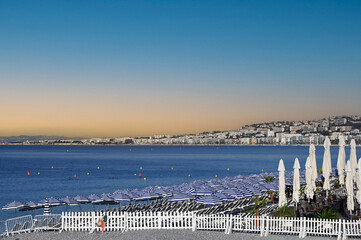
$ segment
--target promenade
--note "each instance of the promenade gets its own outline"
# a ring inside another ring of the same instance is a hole
[[[90,234],[87,232],[37,232],[18,235],[6,238],[6,240],[31,240],[35,239],[40,240],[46,240],[50,239],[55,240],[116,240],[120,239],[125,240],[179,240],[190,240],[194,239],[201,240],[265,240],[263,239],[271,240],[299,240],[299,235],[269,235],[265,238],[260,236],[259,234],[241,233],[224,234],[224,231],[196,231],[194,232],[190,230],[143,230],[141,231],[130,231],[122,233],[120,232],[110,232],[100,233],[98,232]],[[331,237],[325,237],[307,236],[307,240],[336,239]]]

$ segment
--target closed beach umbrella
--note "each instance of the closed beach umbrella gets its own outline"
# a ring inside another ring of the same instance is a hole
[[[300,189],[300,176],[299,169],[300,171],[300,166],[298,158],[296,158],[294,163],[293,170],[294,168],[293,185],[293,189],[292,200],[296,203],[296,207],[299,201]]]
[[[14,202],[9,203],[2,207],[2,210],[11,210],[21,208],[25,206],[26,205],[22,203],[17,201],[12,201]]]
[[[208,195],[201,197],[195,201],[199,204],[208,205],[221,205],[223,203],[223,199],[222,201],[219,197],[212,195]]]
[[[322,173],[324,177],[324,180],[323,189],[326,190],[326,197],[328,194],[328,190],[330,190],[330,174],[332,170],[331,162],[331,158],[330,147],[331,143],[328,137],[326,137],[324,144],[324,154],[322,168]]]
[[[359,204],[361,204],[361,157],[358,162],[357,178],[356,182],[357,184],[357,189],[356,198]]]
[[[353,176],[351,164],[350,160],[348,160],[346,166],[346,181],[347,199],[347,208],[350,212],[351,213],[354,209],[354,205],[353,180]]]
[[[339,150],[337,163],[337,167],[339,179],[340,184],[343,185],[344,185],[344,176],[345,162],[346,158],[345,149],[345,141],[343,136],[340,136],[339,139]]]
[[[44,206],[44,210],[43,214],[46,215],[50,215],[51,213],[51,208],[50,207],[48,198],[46,198],[45,201]]]
[[[356,180],[356,173],[357,163],[356,148],[356,144],[354,139],[352,139],[351,142],[351,146],[350,159],[352,172],[354,180],[355,182]]]
[[[308,156],[305,166],[306,172],[305,170],[306,185],[305,192],[306,196],[308,199],[309,200],[313,198],[314,194],[313,186],[312,181],[312,176],[313,174],[312,169],[310,156],[309,158]]]
[[[287,201],[285,191],[285,168],[282,158],[279,162],[278,170],[279,174],[279,207],[281,207],[287,204]]]
[[[312,173],[312,185],[313,189],[316,189],[316,180],[318,177],[316,158],[316,149],[314,144],[311,144],[309,150],[309,155],[311,163]]]

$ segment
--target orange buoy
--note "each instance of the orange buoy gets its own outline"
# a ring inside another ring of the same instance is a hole
[[[140,174],[139,172],[139,178],[143,177],[142,176],[141,172]]]
[[[30,172],[27,172],[27,176],[30,176]]]
[[[75,178],[78,176],[75,174],[74,177]]]

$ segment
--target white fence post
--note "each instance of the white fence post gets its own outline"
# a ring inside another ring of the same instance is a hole
[[[341,240],[342,226],[342,221],[340,218],[338,221],[338,231],[337,240]]]
[[[265,226],[264,221],[264,217],[263,216],[261,217],[257,217],[260,218],[260,235],[261,237],[264,236],[264,228],[265,228],[264,224]]]
[[[232,233],[233,225],[233,217],[234,216],[230,215],[229,222],[229,227],[228,234],[231,234]]]
[[[266,223],[266,226],[264,236],[267,237],[269,232],[269,216],[266,216],[266,221],[265,219]]]
[[[128,212],[125,212],[124,215],[124,231],[128,231]]]
[[[196,231],[197,227],[197,214],[193,212],[192,213],[192,231]]]
[[[342,240],[346,240],[347,238],[347,234],[346,231],[347,233],[346,223],[344,219],[343,221],[343,235]]]
[[[64,212],[62,212],[61,217],[61,225],[60,232],[64,230]]]

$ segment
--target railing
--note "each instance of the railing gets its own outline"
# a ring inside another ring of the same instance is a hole
[[[31,231],[31,230],[33,226],[33,219],[31,215],[27,215],[25,216],[19,217],[6,220],[5,223],[5,227],[6,235],[8,236],[11,234],[19,233],[24,232]]]
[[[339,239],[345,239],[349,236],[356,237],[361,237],[361,220],[355,221],[338,220],[334,219],[290,218],[279,218],[264,216],[255,217],[251,216],[235,216],[223,214],[205,215],[198,215],[192,212],[106,212],[108,218],[105,229],[105,231],[121,231],[134,230],[157,229],[182,229],[223,231],[228,234],[233,231],[238,232],[247,232],[258,233],[262,236],[266,236],[269,234],[293,234],[297,235],[301,238],[311,235],[336,237]],[[105,214],[97,212],[64,212],[62,215],[62,230],[67,231],[99,231],[97,223]]]
[[[123,212],[111,212],[107,214],[107,222],[105,231],[119,231],[134,230],[157,229],[192,229],[193,213],[189,212],[182,213],[168,212],[129,212],[131,213]],[[62,230],[67,231],[93,231],[97,229],[97,222],[104,216],[98,212],[71,212],[71,213],[62,213]]]
[[[221,214],[205,215],[207,214],[197,214],[193,212],[109,212],[105,214],[108,216],[105,231],[117,231],[163,229],[182,229],[224,231],[227,235],[233,231],[238,232],[244,232],[257,233],[263,236],[268,236],[268,234],[293,234],[297,235],[301,238],[311,235],[337,237],[338,240],[345,239],[348,237],[361,237],[361,220],[349,220],[302,218],[279,218],[264,216],[259,217]],[[37,215],[33,219],[31,215],[9,219],[4,222],[5,230],[7,236],[23,232],[43,230],[86,231],[91,232],[101,230],[97,227],[97,223],[104,215],[104,213],[96,212],[63,212],[62,214],[42,215]]]
[[[0,221],[0,236],[2,236],[6,234],[5,223],[5,221]]]
[[[61,225],[61,214],[51,214],[49,215],[36,215],[34,218],[34,223],[33,225],[34,229],[39,230],[59,229],[60,229]]]

